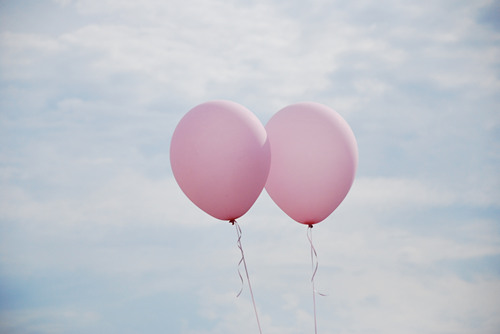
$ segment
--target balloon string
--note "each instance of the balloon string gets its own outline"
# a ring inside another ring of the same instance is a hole
[[[236,227],[237,237],[237,245],[240,250],[241,254],[241,258],[238,264],[238,272],[241,282],[241,288],[237,295],[238,298],[241,294],[243,289],[244,282],[240,270],[241,264],[243,263],[245,271],[249,289],[258,326],[260,334],[262,334],[261,326],[260,323],[257,310],[253,292],[252,289],[249,275],[246,262],[242,245],[241,241],[242,233],[241,229],[236,220],[232,220],[229,222]]]
[[[317,327],[316,304],[316,294],[318,294],[322,296],[327,296],[315,290],[315,277],[318,269],[319,263],[316,250],[313,243],[312,236],[312,231],[313,225],[309,223],[307,231],[307,235],[311,248],[311,259],[312,273],[311,280],[312,286],[313,306],[314,318],[315,334],[317,334]]]

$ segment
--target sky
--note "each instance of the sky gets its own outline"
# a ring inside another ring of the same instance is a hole
[[[320,267],[315,278],[316,288],[327,296],[316,297],[318,333],[371,334],[499,333],[500,324],[500,2],[487,0],[381,1],[314,0],[310,1],[246,0],[143,0],[0,0],[0,332],[12,334],[149,333],[216,334],[258,332],[248,287],[236,298],[239,288],[237,235],[234,227],[199,210],[182,192],[173,178],[169,160],[169,146],[173,131],[183,115],[199,103],[219,99],[232,100],[250,109],[264,125],[282,107],[301,101],[316,101],[335,109],[350,124],[359,145],[359,166],[351,192],[333,214],[314,228],[314,241]],[[310,277],[311,268],[307,228],[284,215],[264,191],[249,212],[239,219],[242,241],[263,333],[276,334],[314,333]]]

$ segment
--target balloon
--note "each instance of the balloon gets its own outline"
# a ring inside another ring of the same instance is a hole
[[[256,116],[243,106],[231,101],[218,100],[204,103],[193,108],[183,117],[177,126],[171,139],[170,154],[170,160],[173,173],[176,180],[182,190],[189,199],[202,210],[214,217],[223,220],[234,220],[240,217],[250,209],[264,188],[270,166],[270,149],[265,129]]]
[[[330,215],[344,199],[353,183],[358,161],[358,153],[356,141],[353,132],[345,120],[336,112],[328,107],[318,103],[310,102],[304,102],[287,106],[274,115],[266,126],[272,154],[271,166],[266,185],[266,190],[275,203],[290,217],[300,223],[310,225],[320,222]]]

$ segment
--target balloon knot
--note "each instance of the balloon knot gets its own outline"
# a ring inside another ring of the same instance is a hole
[[[230,222],[233,226],[236,222],[236,220],[235,219],[231,219],[230,221],[229,219],[229,224]]]
[[[308,226],[309,228],[313,228],[313,224],[309,224]]]

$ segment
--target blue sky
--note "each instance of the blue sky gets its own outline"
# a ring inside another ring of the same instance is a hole
[[[358,140],[360,161],[356,180],[347,198],[334,213],[313,230],[320,266],[316,278],[317,288],[329,296],[318,298],[318,333],[499,333],[500,297],[500,4],[492,1],[276,1],[215,1],[32,0],[0,2],[0,332],[5,333],[172,333],[198,334],[253,333],[258,332],[247,287],[239,298],[238,253],[235,228],[204,213],[187,200],[173,179],[168,157],[170,137],[182,116],[194,106],[212,99],[229,99],[248,107],[264,124],[282,107],[300,101],[316,101],[334,108],[349,122]],[[309,249],[305,227],[287,218],[264,191],[253,207],[241,220],[243,243],[264,333],[285,334],[313,332]]]

